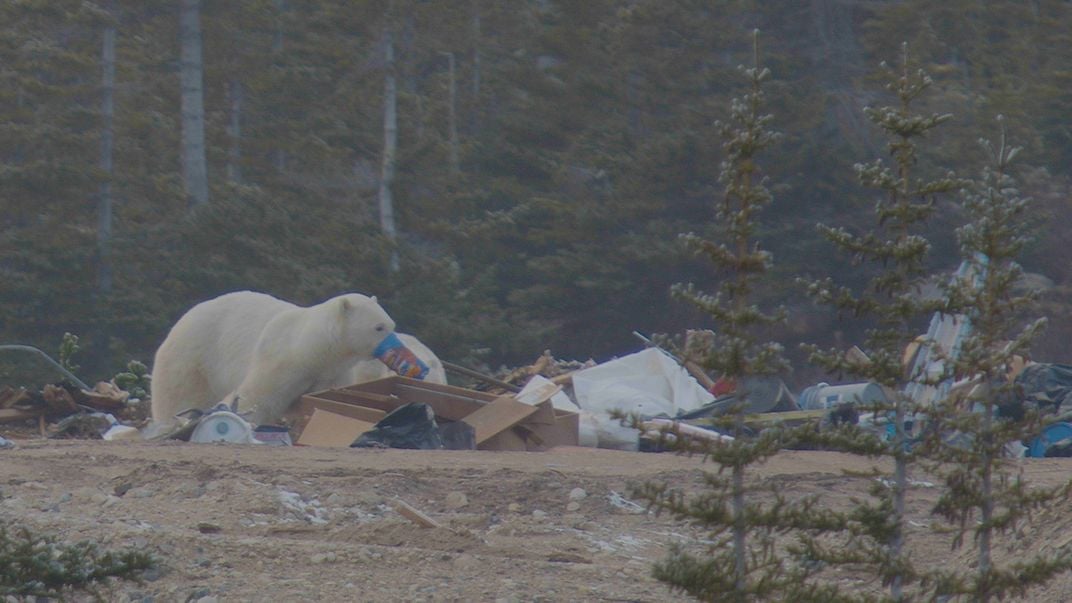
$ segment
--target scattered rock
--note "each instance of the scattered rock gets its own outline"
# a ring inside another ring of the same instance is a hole
[[[578,501],[587,498],[587,492],[583,488],[577,487],[572,489],[569,493],[569,500],[574,501]]]
[[[572,501],[567,504],[566,510],[569,512],[575,512],[579,510],[581,506],[579,502],[575,501]]]
[[[446,506],[450,509],[456,510],[467,506],[469,502],[467,497],[464,493],[457,491],[453,491],[448,494],[445,501]]]
[[[538,510],[533,510],[532,515],[534,518],[538,519],[542,519],[547,517],[547,512],[540,510],[536,509]]]
[[[219,533],[223,530],[220,526],[207,522],[200,522],[197,526],[198,531],[203,534],[214,534]]]
[[[378,493],[373,491],[361,491],[354,494],[353,497],[354,502],[361,504],[365,506],[370,506],[374,507],[386,503],[386,498]]]
[[[518,503],[510,503],[507,508],[508,512],[513,513],[520,513],[523,507]]]
[[[148,487],[143,486],[141,487],[132,488],[127,491],[127,496],[133,498],[149,498],[155,495],[155,490]]]
[[[184,496],[188,498],[200,498],[206,491],[203,485],[196,483],[186,483],[179,488],[179,492]]]

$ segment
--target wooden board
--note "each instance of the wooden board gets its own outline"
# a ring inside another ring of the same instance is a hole
[[[315,408],[312,415],[295,444],[302,445],[339,448],[348,448],[358,436],[372,429],[374,424]]]
[[[478,446],[495,435],[517,424],[538,411],[538,407],[529,405],[518,401],[511,395],[506,395],[498,398],[477,410],[460,419],[474,427],[475,435],[475,441]]]
[[[9,408],[5,409],[0,409],[0,423],[21,421],[22,420],[31,419],[44,415],[44,410],[42,409],[27,410]]]
[[[377,394],[356,392],[345,390],[328,390],[305,395],[302,399],[325,400],[347,405],[364,407],[378,410],[385,413],[389,412],[403,405],[405,401],[393,396],[388,396]]]
[[[806,410],[762,413],[760,414],[746,415],[745,419],[745,423],[750,424],[768,424],[791,421],[798,421],[800,422],[817,419],[822,419],[826,414],[830,412],[830,409],[816,409],[814,410]]]

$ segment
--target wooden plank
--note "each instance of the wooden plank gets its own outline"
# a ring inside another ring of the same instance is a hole
[[[791,421],[806,421],[816,419],[822,419],[831,409],[816,409],[814,410],[806,410],[762,413],[760,414],[746,415],[745,419],[745,423],[752,424],[770,424]]]
[[[45,410],[41,409],[26,410],[20,409],[9,408],[7,409],[0,409],[0,423],[13,422],[36,418],[45,414]]]
[[[344,390],[329,390],[303,396],[313,399],[331,401],[336,403],[375,409],[385,412],[389,412],[403,405],[405,401],[395,396],[386,396],[378,394],[353,392]]]
[[[494,395],[458,387],[431,383],[396,376],[330,390],[324,390],[307,394],[307,397],[366,407],[389,412],[407,403],[414,402],[428,404],[438,416],[446,420],[455,421],[460,420],[478,410],[490,401],[496,399]]]
[[[374,424],[319,409],[314,409],[312,416],[306,425],[296,443],[302,445],[341,448],[348,448],[358,436],[372,429]]]
[[[518,401],[511,394],[500,397],[461,419],[472,426],[475,432],[475,440],[478,445],[499,433],[519,423],[523,420],[537,412],[538,408]]]
[[[400,384],[398,388],[399,397],[406,402],[427,403],[434,411],[436,415],[448,420],[454,421],[461,420],[484,407],[487,403],[468,397],[458,396]]]
[[[489,402],[498,397],[498,395],[480,391],[444,384],[440,384],[402,377],[395,377],[396,394],[398,386],[406,386],[445,394],[449,394],[479,401]]]
[[[350,391],[373,393],[384,395],[397,395],[402,398],[403,385],[407,388],[415,388],[426,391],[452,395],[484,402],[489,402],[497,397],[497,395],[450,385],[434,383],[397,376],[393,376],[369,382],[346,386],[343,390]],[[408,389],[404,391],[412,391]]]
[[[442,526],[437,522],[422,512],[397,497],[392,502],[393,507],[399,514],[420,526],[424,528],[438,528]]]
[[[388,413],[384,410],[362,406],[306,395],[302,397],[298,405],[298,410],[303,414],[311,415],[315,409],[319,409],[367,422],[375,423],[382,419]]]

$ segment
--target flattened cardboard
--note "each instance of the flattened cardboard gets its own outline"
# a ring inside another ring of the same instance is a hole
[[[302,445],[339,448],[348,448],[358,436],[373,428],[375,424],[315,408],[311,417],[295,444]]]
[[[336,414],[372,420],[372,415],[358,415],[371,411],[389,412],[407,403],[416,402],[429,404],[440,421],[464,421],[473,426],[477,435],[477,449],[482,450],[541,450],[556,446],[578,444],[579,414],[555,409],[549,400],[532,406],[519,402],[511,395],[502,396],[454,386],[437,384],[396,376],[392,376],[374,381],[307,394],[295,408],[309,415],[318,408],[322,411],[340,411]],[[357,410],[343,411],[343,407],[352,407]]]
[[[376,423],[388,414],[384,410],[340,402],[329,399],[307,395],[302,397],[296,409],[303,415],[311,416],[314,410],[319,409],[367,422]]]
[[[530,449],[545,450],[558,446],[579,446],[579,414],[571,412],[555,410],[555,422],[549,424],[532,421],[535,415],[520,426],[531,430],[532,434],[530,441],[539,442],[534,446],[530,446]]]
[[[518,401],[511,395],[500,397],[461,419],[474,427],[476,442],[478,446],[495,435],[517,424],[537,412],[538,408]]]
[[[484,442],[478,445],[478,450],[491,451],[527,451],[531,449],[529,442],[523,437],[517,433],[517,429],[508,429],[495,435]]]

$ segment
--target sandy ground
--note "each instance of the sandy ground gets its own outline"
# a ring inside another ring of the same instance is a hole
[[[695,542],[703,533],[668,517],[648,513],[628,500],[629,484],[653,479],[691,490],[700,489],[705,465],[698,459],[661,454],[566,448],[539,453],[321,449],[300,447],[27,439],[0,453],[0,521],[29,526],[72,541],[89,539],[109,548],[136,546],[154,551],[163,562],[140,583],[119,583],[106,598],[111,601],[466,601],[627,601],[648,602],[684,600],[650,577],[650,566],[674,542]],[[831,505],[843,505],[867,487],[860,479],[843,476],[842,469],[868,469],[868,461],[828,452],[787,452],[756,471],[757,478],[794,495],[821,494]],[[917,562],[968,565],[971,551],[950,551],[948,536],[932,529],[928,505],[937,489],[920,480],[910,495],[910,540]],[[1015,541],[1011,554],[1056,548],[1072,541],[1072,514],[1066,506],[1043,513]],[[1072,475],[1072,459],[1044,459],[1024,463],[1025,473],[1037,484],[1056,484]],[[1072,576],[1064,576],[1028,600],[1048,602],[1072,600]],[[392,504],[400,499],[423,512],[441,527],[423,528],[397,513]],[[860,575],[833,573],[831,579],[850,584],[863,582]]]

